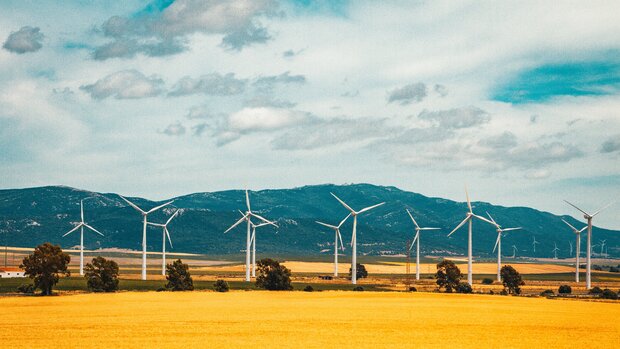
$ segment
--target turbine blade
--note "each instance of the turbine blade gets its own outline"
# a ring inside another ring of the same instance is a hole
[[[473,216],[492,225],[496,226],[496,224],[485,218],[481,216],[479,216],[474,214]]]
[[[461,223],[448,234],[448,238],[451,235],[466,223],[470,218],[471,220],[471,216],[467,216]]]
[[[491,221],[496,225],[497,225],[496,221],[495,221],[488,211],[486,211],[487,214]]]
[[[563,222],[576,232],[577,231],[578,231],[577,229],[565,220],[563,219],[561,219]]]
[[[104,234],[103,234],[94,228],[89,225],[85,223],[83,225],[89,229],[102,236],[104,236]]]
[[[339,223],[338,228],[340,228],[346,221],[351,215],[351,213],[350,213]]]
[[[170,236],[169,232],[167,228],[168,227],[164,227],[164,230],[169,242],[171,248],[173,247]]]
[[[498,245],[500,241],[501,233],[498,233],[498,238],[496,240],[495,247],[494,245],[493,252],[495,252]]]
[[[81,222],[84,222],[84,215],[83,204],[83,200],[80,200],[80,210],[81,218]]]
[[[178,215],[180,210],[178,208],[173,214],[167,221],[165,224],[166,226]]]
[[[406,209],[407,212],[409,216],[413,222],[416,228],[419,228],[419,226],[412,215],[408,209]]]
[[[504,232],[518,230],[522,229],[522,227],[517,227],[513,228],[510,228],[502,229],[502,232]]]
[[[263,217],[252,212],[250,212],[250,215],[254,216],[259,219],[265,222],[266,223],[273,225],[274,227],[278,227],[275,223],[275,222],[270,221]]]
[[[385,204],[385,202],[383,202],[381,203],[364,208],[359,211],[358,214],[361,213],[365,212],[380,206]]]
[[[253,244],[255,239],[255,234],[256,232],[255,227],[252,231],[250,242],[250,244]]]
[[[611,206],[611,205],[615,203],[615,201],[613,201],[611,202],[597,211],[593,214],[590,216],[592,217],[596,216],[598,214],[602,211],[606,209]]]
[[[159,227],[163,227],[166,225],[162,224],[150,222],[147,222],[147,225],[155,226]]]
[[[410,250],[412,249],[416,241],[418,240],[419,236],[419,231],[417,231],[415,236],[409,249]]]
[[[587,226],[583,227],[581,230],[577,231],[580,233],[587,229],[589,227]]]
[[[228,232],[240,224],[244,221],[246,220],[246,216],[245,215],[236,222],[229,228],[223,233],[226,233]]]
[[[473,213],[472,208],[472,207],[468,193],[467,187],[466,185],[465,189],[467,201],[467,203],[469,210],[470,213]]]
[[[338,236],[341,246],[341,250],[343,251],[345,250],[342,239],[339,229],[335,230],[337,231]]]
[[[333,197],[337,199],[341,204],[353,214],[355,214],[355,211],[343,201],[334,194],[332,193],[330,193]]]
[[[578,207],[571,203],[566,200],[563,200],[567,203],[583,213],[584,214],[588,216],[590,216],[589,214]]]
[[[425,231],[432,230],[441,230],[441,228],[434,228],[428,227],[425,227],[417,229],[420,230],[427,230]]]
[[[174,202],[174,200],[173,200],[171,201],[170,201],[161,205],[155,207],[148,211],[147,210],[147,214],[149,214],[168,205]]]
[[[339,227],[325,223],[318,221],[314,221],[317,223],[326,227],[328,227],[332,229],[336,229]]]
[[[246,203],[248,211],[251,211],[249,195],[247,188],[245,191]]]
[[[85,223],[80,223],[68,232],[61,236],[64,237],[75,231],[83,225]]]
[[[124,197],[119,194],[118,196],[126,202],[132,207],[137,210],[143,214],[147,213],[146,212],[136,205]]]

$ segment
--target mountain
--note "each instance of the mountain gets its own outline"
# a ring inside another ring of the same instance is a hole
[[[280,229],[268,227],[257,231],[257,249],[261,255],[310,255],[327,254],[333,243],[333,233],[316,224],[315,220],[336,223],[348,213],[329,193],[333,192],[355,209],[386,201],[385,205],[360,216],[358,223],[358,250],[360,254],[404,254],[406,241],[412,237],[413,226],[404,209],[409,208],[422,226],[441,227],[441,231],[423,232],[421,250],[426,254],[465,254],[467,243],[466,227],[447,238],[447,234],[463,219],[467,208],[466,203],[430,197],[396,188],[366,184],[349,185],[318,185],[289,189],[263,190],[250,193],[253,211],[265,217],[277,220]],[[79,244],[79,234],[60,237],[79,220],[79,200],[88,197],[92,198],[84,202],[85,218],[89,224],[104,233],[104,237],[87,233],[84,246],[89,249],[114,247],[141,250],[142,221],[139,214],[113,193],[98,193],[61,186],[48,186],[35,188],[0,190],[0,242],[15,246],[31,247],[48,240],[68,248]],[[240,217],[238,209],[245,210],[245,198],[242,190],[197,193],[176,197],[172,205],[149,216],[149,221],[162,222],[177,208],[182,211],[169,227],[174,245],[173,251],[222,255],[241,252],[245,247],[245,225],[241,226],[226,234],[222,233]],[[555,241],[560,249],[558,257],[569,257],[569,241],[574,244],[574,235],[560,219],[565,219],[578,228],[584,224],[568,216],[559,216],[525,207],[505,207],[483,202],[473,202],[474,212],[482,215],[487,211],[504,227],[523,226],[524,230],[507,233],[503,239],[503,255],[512,255],[512,244],[518,247],[517,256],[551,257]],[[493,227],[481,221],[475,221],[473,250],[476,255],[491,256],[497,234]],[[609,256],[620,256],[620,232],[596,228],[593,231],[593,245],[606,238]],[[161,249],[161,230],[149,227],[147,249],[157,251]],[[140,198],[131,198],[140,206],[148,209],[166,201],[152,201]],[[342,227],[345,247],[350,240],[352,219]],[[534,253],[532,247],[533,236],[539,242]],[[585,250],[585,234],[581,249]]]

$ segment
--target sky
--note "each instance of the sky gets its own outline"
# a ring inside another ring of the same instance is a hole
[[[245,0],[216,1],[178,0],[104,2],[84,1],[13,1],[0,3],[0,189],[62,184],[83,189],[159,199],[196,192],[236,189],[288,188],[323,183],[368,183],[390,185],[426,195],[464,201],[466,184],[472,199],[507,206],[528,206],[558,214],[580,215],[563,198],[591,212],[620,197],[620,3],[616,1],[459,1],[291,1]],[[620,202],[595,218],[596,225],[620,230]]]

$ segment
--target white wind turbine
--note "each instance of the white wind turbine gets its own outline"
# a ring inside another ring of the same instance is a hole
[[[534,235],[533,238],[533,243],[532,241],[533,249],[534,254],[536,251],[536,244],[539,244],[538,240],[537,242]]]
[[[163,224],[147,222],[148,225],[154,226],[161,227],[163,232],[162,233],[162,275],[166,276],[166,236],[172,249],[172,244],[168,228],[167,227],[170,222],[178,215],[179,211],[178,208],[171,217]]]
[[[142,268],[141,279],[146,281],[147,269],[146,271],[147,248],[147,237],[146,233],[147,225],[147,218],[148,214],[156,211],[172,203],[174,200],[168,202],[153,208],[148,211],[145,211],[124,197],[119,195],[122,199],[139,212],[140,212],[143,217],[143,228],[142,251]]]
[[[251,227],[252,223],[251,221],[251,217],[255,217],[264,222],[273,225],[277,227],[274,223],[258,215],[251,211],[249,195],[248,191],[246,189],[245,194],[247,210],[245,214],[236,222],[223,233],[227,233],[238,225],[245,221],[247,222],[246,250],[246,274],[245,281],[248,282],[250,281],[250,270],[251,248]]]
[[[602,211],[612,205],[614,202],[610,203],[592,214],[586,212],[568,201],[563,200],[568,204],[583,213],[585,218],[587,222],[587,244],[586,267],[586,288],[589,289],[591,288],[591,258],[592,250],[591,252],[592,221],[593,217],[594,217]]]
[[[601,245],[601,255],[604,259],[605,256],[604,255],[604,247],[606,243],[606,240],[599,240],[599,241]]]
[[[256,277],[256,229],[260,227],[268,225],[272,225],[276,227],[279,227],[273,222],[265,222],[257,224],[254,224],[254,223],[250,221],[252,228],[251,245],[252,243],[252,277]]]
[[[576,253],[576,282],[580,282],[579,278],[580,258],[580,235],[586,228],[587,230],[587,226],[586,226],[579,230],[563,219],[562,220],[563,222],[571,228],[576,235],[576,243],[575,247]]]
[[[477,218],[488,223],[493,225],[493,223],[485,218],[474,214],[472,208],[468,193],[466,188],[467,205],[469,210],[466,214],[465,219],[455,228],[448,235],[448,237],[455,232],[466,223],[470,223],[468,225],[468,282],[471,286],[473,281],[472,264],[473,257],[472,254],[472,232],[473,218]]]
[[[362,213],[385,204],[385,202],[380,203],[375,205],[364,208],[358,211],[353,210],[352,208],[334,194],[330,193],[333,197],[337,199],[344,207],[350,211],[350,213],[353,217],[353,223],[351,244],[352,248],[351,278],[352,284],[357,284],[357,244],[356,240],[357,226],[357,216]]]
[[[416,243],[416,280],[420,280],[420,231],[425,230],[438,230],[441,228],[433,228],[425,227],[421,228],[416,221],[408,209],[406,211],[414,224],[415,228],[415,235],[411,245],[409,248],[410,252],[413,247]]]
[[[498,253],[497,256],[497,281],[501,281],[501,274],[500,276],[501,268],[501,241],[502,235],[504,232],[523,229],[521,227],[511,228],[503,228],[498,224],[496,222],[488,212],[487,213],[487,214],[494,225],[495,225],[498,235],[493,251],[494,253],[497,248]]]
[[[512,258],[516,258],[517,247],[514,245],[512,245],[513,250],[513,254]]]
[[[84,275],[83,269],[84,265],[84,254],[83,256],[84,248],[84,227],[86,227],[99,235],[104,236],[104,235],[86,223],[85,224],[84,217],[83,202],[85,199],[80,200],[80,213],[81,219],[80,223],[68,232],[63,235],[64,237],[75,231],[79,228],[80,230],[80,266],[79,271],[80,275]]]
[[[558,245],[554,242],[554,249],[552,251],[554,254],[554,259],[558,259],[557,256],[557,251],[560,249],[556,246]]]
[[[340,228],[352,214],[348,214],[337,226],[325,223],[318,221],[314,221],[317,223],[326,227],[333,229],[335,234],[334,241],[334,276],[338,278],[338,242],[340,241],[341,250],[344,251],[344,247],[341,236],[340,232]]]
[[[572,242],[570,241],[568,241],[569,245],[569,257],[572,256],[573,248]]]

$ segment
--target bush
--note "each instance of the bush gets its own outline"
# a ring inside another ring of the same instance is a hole
[[[457,294],[458,293],[463,293],[467,294],[468,293],[472,293],[472,288],[470,284],[466,282],[460,282],[456,289]]]
[[[34,286],[31,284],[22,284],[17,288],[17,292],[27,294],[33,294],[35,290]]]
[[[445,260],[437,264],[437,271],[435,275],[436,283],[440,289],[445,287],[446,292],[451,292],[457,288],[460,282],[461,274],[460,270],[451,260]]]
[[[53,286],[58,282],[60,275],[70,276],[68,269],[68,265],[71,259],[69,255],[63,252],[60,246],[46,242],[36,247],[33,253],[23,259],[22,263],[19,267],[25,270],[25,274],[34,280],[34,287],[40,289],[43,295],[51,295]]]
[[[180,259],[178,259],[170,264],[166,264],[166,278],[168,281],[165,287],[170,290],[175,291],[190,291],[194,290],[193,281],[189,269],[188,265],[183,263]]]
[[[570,294],[572,293],[572,289],[571,286],[567,285],[561,285],[558,290],[558,293],[561,294]]]
[[[412,286],[410,287],[409,287],[408,291],[413,292],[417,292],[417,288],[413,286]]]
[[[489,285],[493,284],[493,279],[489,278],[485,278],[483,279],[482,280],[482,284]]]
[[[353,291],[364,291],[364,288],[361,286],[357,286],[353,288]]]
[[[368,274],[368,273],[364,265],[359,263],[356,263],[356,274],[357,279],[366,278],[367,278]],[[352,270],[350,267],[349,272],[349,279],[351,279],[352,274]]]
[[[520,275],[512,266],[506,265],[501,268],[500,274],[504,288],[510,294],[520,294],[521,292],[520,286],[525,284]]]
[[[156,292],[162,292],[168,290],[164,287],[161,287],[157,288]]]
[[[507,294],[508,296],[508,292],[504,289],[501,291],[500,290],[500,295],[506,296]]]
[[[588,291],[588,294],[595,295],[599,295],[603,293],[603,291],[600,287],[596,286],[592,288]]]
[[[612,267],[614,266],[610,267],[609,271],[611,272],[615,272],[616,273],[620,272],[620,269],[616,267]]]
[[[282,265],[277,261],[267,258],[260,260],[257,264],[258,274],[256,280],[256,286],[268,290],[292,290],[291,279],[290,281],[291,271],[283,265]]]
[[[600,297],[604,299],[608,299],[617,300],[618,298],[618,294],[615,292],[609,289],[604,289],[601,294]]]
[[[602,271],[602,267],[598,265],[594,265],[593,264],[592,269],[598,271]]]
[[[545,296],[545,297],[549,296],[553,296],[555,295],[553,291],[549,289],[546,290],[540,293],[541,296]]]
[[[303,291],[308,292],[313,292],[314,290],[314,289],[311,285],[307,285],[303,290]]]
[[[93,292],[113,292],[118,290],[119,279],[118,281],[119,269],[118,264],[112,260],[107,260],[100,256],[93,259],[91,263],[86,264],[85,269],[85,277],[87,280],[87,288]]]
[[[492,290],[490,290],[489,293],[490,295],[494,295],[496,293]]]
[[[227,282],[227,281],[221,279],[217,279],[213,285],[213,290],[217,292],[228,292],[229,290],[229,285]]]

